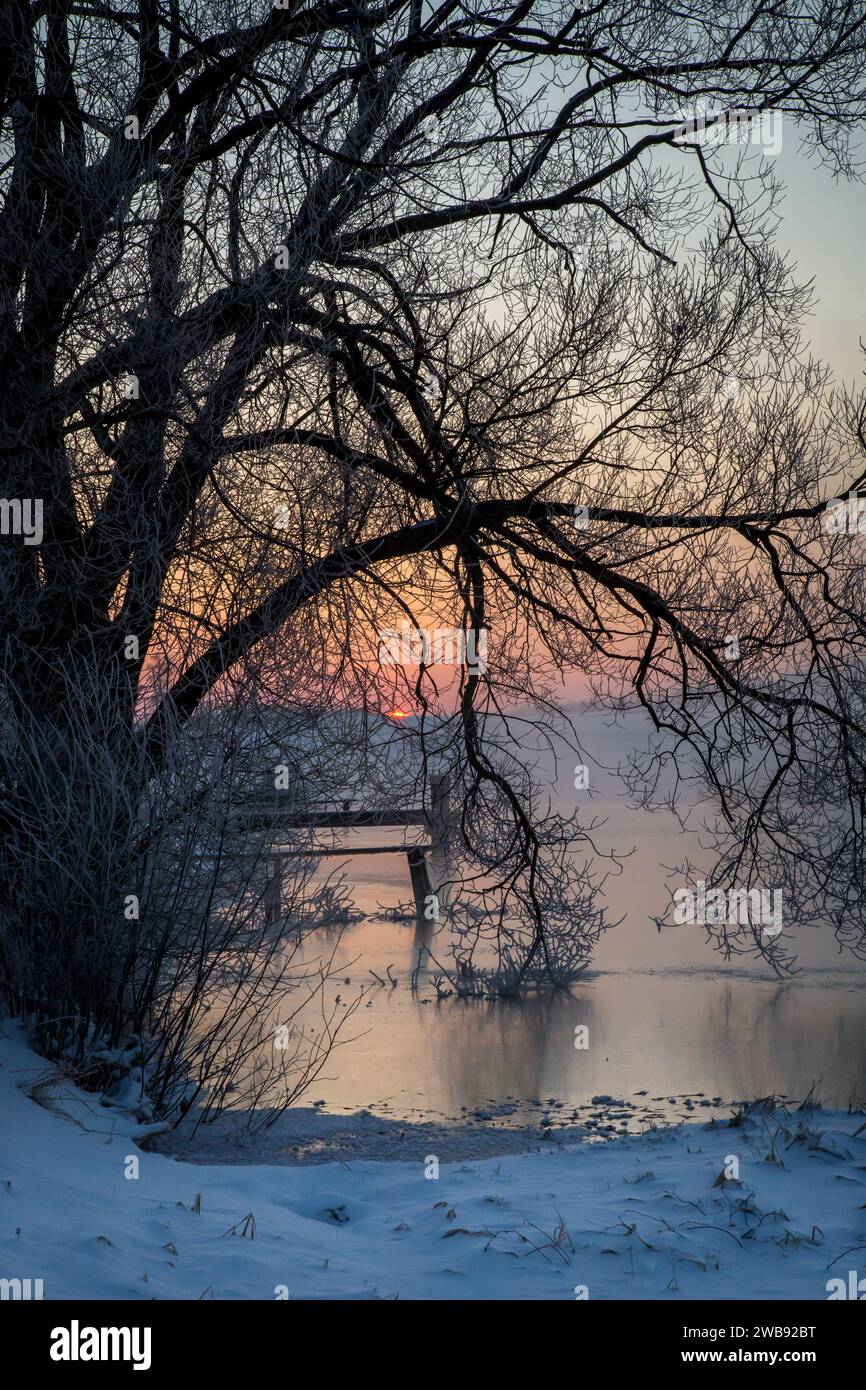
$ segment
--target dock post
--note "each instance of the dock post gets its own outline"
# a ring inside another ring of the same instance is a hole
[[[425,910],[428,898],[432,892],[427,866],[425,849],[418,847],[412,847],[407,851],[407,856],[417,916],[419,921],[425,920]]]
[[[266,925],[273,925],[279,921],[282,915],[284,855],[275,852],[269,856],[266,882],[264,892],[265,919]]]
[[[449,785],[447,773],[441,766],[431,771],[429,782],[430,794],[430,806],[428,814],[431,836],[433,855],[447,861],[450,838],[452,831]]]

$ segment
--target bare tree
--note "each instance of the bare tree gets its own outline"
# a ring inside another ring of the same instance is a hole
[[[387,709],[397,672],[376,662],[380,633],[403,620],[489,634],[489,661],[459,665],[454,690],[442,691],[422,658],[410,693],[459,780],[464,852],[480,865],[509,981],[556,979],[584,963],[601,926],[584,868],[563,851],[577,841],[591,857],[592,829],[548,816],[508,735],[507,706],[533,697],[544,717],[556,676],[574,663],[593,670],[607,698],[637,700],[701,762],[731,828],[744,813],[763,854],[803,755],[843,754],[851,794],[843,813],[861,814],[858,722],[836,662],[856,663],[863,630],[844,557],[816,555],[813,533],[830,484],[862,472],[857,408],[826,401],[826,376],[801,354],[797,324],[806,300],[770,246],[775,187],[769,163],[745,147],[735,168],[704,135],[737,111],[744,130],[771,118],[840,173],[851,173],[849,141],[864,113],[864,12],[853,0],[787,6],[642,3],[466,5],[140,2],[137,7],[20,1],[3,10],[0,445],[8,498],[43,506],[41,544],[5,540],[2,671],[11,726],[47,767],[57,748],[100,746],[101,758],[60,764],[51,788],[26,786],[19,737],[6,763],[5,904],[32,918],[45,896],[32,880],[58,871],[30,827],[43,798],[64,797],[69,820],[101,804],[100,838],[120,846],[197,710],[236,697]],[[93,864],[89,890],[45,926],[74,915],[76,951],[89,932],[94,892],[108,915],[122,911],[124,873]],[[756,745],[766,775],[733,798],[718,720],[741,747]],[[839,854],[859,867],[859,823]],[[742,664],[725,660],[730,627],[740,634]],[[87,993],[64,1006],[88,1019]],[[553,947],[544,916],[566,932]]]

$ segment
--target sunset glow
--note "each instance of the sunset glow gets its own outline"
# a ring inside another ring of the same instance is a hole
[[[686,1363],[813,1363],[840,1390],[862,1359],[862,1327],[828,1302],[866,1300],[866,529],[866,0],[399,0],[359,4],[294,0],[6,0],[0,17],[0,451],[0,1301],[44,1303],[17,1318],[0,1364],[100,1361],[203,1381],[290,1373],[316,1327],[341,1330],[348,1375],[370,1358],[354,1329],[375,1302],[379,1347],[451,1300],[504,1371],[535,1352],[544,1306],[560,1305],[580,1357],[613,1360],[627,1390]],[[464,1349],[440,1332],[438,1364]]]

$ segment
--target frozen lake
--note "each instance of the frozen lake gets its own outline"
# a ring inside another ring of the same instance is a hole
[[[597,843],[636,850],[605,886],[611,917],[625,920],[602,938],[591,970],[570,993],[515,1001],[437,1000],[423,966],[418,997],[409,988],[420,945],[438,943],[414,927],[374,917],[410,896],[405,856],[351,856],[352,844],[376,843],[376,832],[346,833],[346,874],[357,907],[368,919],[345,930],[339,950],[340,999],[348,1002],[362,985],[374,987],[346,1029],[354,1041],[337,1049],[306,1100],[322,1098],[329,1110],[354,1111],[365,1107],[396,1117],[455,1119],[498,1106],[495,1123],[524,1124],[545,1115],[567,1117],[599,1095],[635,1102],[630,1128],[638,1127],[648,1112],[670,1118],[693,1115],[702,1101],[748,1099],[773,1093],[799,1099],[815,1085],[826,1105],[845,1106],[852,1097],[866,1098],[866,1019],[863,1008],[864,965],[840,954],[831,936],[793,931],[803,970],[795,978],[778,981],[766,966],[743,957],[727,963],[707,946],[701,927],[684,925],[658,931],[652,917],[666,915],[665,867],[688,857],[700,864],[698,841],[685,837],[674,818],[629,810],[614,779],[591,767],[592,816],[606,818]],[[608,767],[624,755],[632,737],[591,711],[579,723],[586,751]],[[574,756],[566,754],[556,769],[551,759],[541,765],[555,805],[572,809],[581,793],[572,791]],[[589,1048],[575,1050],[574,1029],[589,1026]],[[380,988],[370,971],[390,982]]]

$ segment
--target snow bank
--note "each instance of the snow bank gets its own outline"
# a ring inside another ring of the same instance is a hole
[[[866,1271],[866,1130],[862,1114],[754,1108],[738,1126],[716,1119],[632,1137],[473,1162],[437,1165],[407,1126],[406,1161],[331,1163],[310,1166],[192,1165],[138,1148],[129,1136],[136,1126],[53,1077],[49,1066],[27,1049],[20,1030],[7,1024],[0,1039],[0,1279],[42,1279],[45,1299],[503,1298],[553,1299],[827,1298],[828,1280]]]

